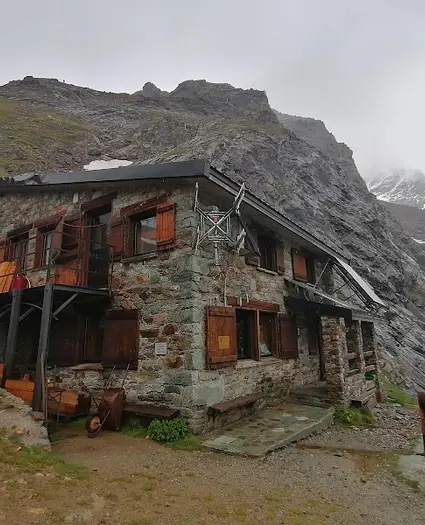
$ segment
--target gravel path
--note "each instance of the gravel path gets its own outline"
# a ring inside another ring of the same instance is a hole
[[[291,447],[261,459],[250,459],[205,452],[191,452],[173,451],[144,439],[136,439],[117,434],[106,434],[97,439],[89,440],[83,436],[75,436],[65,440],[55,447],[56,452],[65,459],[82,463],[90,469],[97,480],[95,492],[109,501],[110,496],[116,501],[117,508],[105,511],[102,523],[109,524],[125,523],[140,525],[152,523],[163,525],[204,524],[306,524],[423,525],[425,517],[425,502],[422,495],[417,493],[393,473],[398,459],[393,453],[345,452]],[[145,490],[138,491],[134,501],[126,500],[124,515],[127,519],[117,516],[123,512],[120,496],[136,481],[142,479],[147,480],[148,496]],[[363,431],[355,431],[348,441],[354,441]],[[335,428],[334,432],[337,437],[341,431]],[[348,437],[349,431],[342,434]]]
[[[387,447],[386,433],[399,433],[403,420],[395,418],[395,408],[383,408],[380,417],[385,432],[357,430],[352,431],[335,428],[324,434],[260,459],[252,459],[208,452],[192,452],[172,450],[144,438],[134,438],[118,433],[103,433],[95,439],[88,439],[83,429],[67,428],[59,436],[59,442],[53,446],[53,453],[63,460],[85,466],[88,471],[87,479],[73,479],[72,474],[51,467],[22,469],[20,465],[4,463],[0,473],[0,497],[2,504],[0,523],[11,525],[34,524],[63,525],[68,523],[98,525],[260,525],[423,525],[425,521],[425,501],[422,493],[414,491],[396,472],[398,454],[386,448],[377,452],[380,443]],[[417,439],[419,428],[413,414],[407,413],[404,425],[412,430],[403,440],[394,442],[399,449],[405,449],[411,438]],[[367,442],[373,448],[372,452],[364,450]],[[361,444],[358,451],[348,445]]]

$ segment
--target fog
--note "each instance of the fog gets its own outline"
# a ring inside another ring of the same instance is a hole
[[[212,2],[189,0],[150,2],[142,0],[76,0],[66,3],[49,0],[0,0],[3,23],[0,35],[0,84],[29,75],[56,78],[71,83],[108,91],[136,91],[149,79],[162,89],[171,90],[182,80],[203,78],[215,82],[227,82],[239,87],[266,90],[272,106],[282,112],[322,119],[339,140],[346,142],[354,151],[356,161],[364,176],[396,166],[414,167],[425,170],[425,149],[423,145],[425,113],[425,42],[423,31],[425,24],[425,2],[418,0],[295,0],[216,0]]]

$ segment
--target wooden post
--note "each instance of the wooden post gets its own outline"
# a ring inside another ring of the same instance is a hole
[[[21,307],[22,291],[21,289],[16,289],[12,291],[12,302],[9,325],[8,332],[4,362],[5,368],[4,375],[4,379],[9,378],[13,367],[16,349],[16,345],[19,323]]]
[[[424,456],[425,454],[425,392],[418,392],[417,397],[418,397],[419,413],[420,413],[421,427],[423,439],[424,449]]]

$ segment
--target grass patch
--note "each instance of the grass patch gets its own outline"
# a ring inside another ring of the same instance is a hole
[[[66,425],[69,428],[77,429],[81,430],[85,430],[87,421],[87,417],[79,417],[68,422]]]
[[[88,471],[83,467],[66,462],[58,458],[49,452],[39,447],[16,447],[17,443],[13,436],[3,436],[0,436],[0,464],[14,466],[26,472],[33,473],[47,471],[51,472],[53,470],[62,475],[81,480],[88,478]]]
[[[373,426],[375,422],[375,418],[373,413],[368,409],[364,408],[358,409],[350,408],[340,405],[335,408],[335,412],[334,416],[336,422],[344,426],[351,426],[364,427]]]
[[[187,435],[177,441],[166,443],[166,446],[173,449],[179,450],[194,451],[198,451],[203,449],[202,443],[199,437],[191,434],[187,434]]]
[[[0,98],[0,126],[2,130],[2,154],[0,158],[0,176],[18,172],[48,169],[52,159],[59,156],[63,160],[70,159],[71,151],[78,143],[88,139],[93,128],[82,121],[62,115],[52,110],[38,110],[7,98]]]
[[[401,406],[406,407],[412,408],[416,406],[416,399],[412,395],[407,392],[401,387],[395,384],[386,381],[384,384],[384,388],[389,402],[394,403],[400,404]]]
[[[148,429],[147,427],[137,426],[132,426],[126,425],[121,428],[121,433],[122,433],[131,437],[138,438],[146,438],[148,435]]]

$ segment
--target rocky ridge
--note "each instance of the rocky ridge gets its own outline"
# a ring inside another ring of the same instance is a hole
[[[227,84],[212,84],[202,80],[184,82],[168,94],[149,84],[133,95],[100,92],[48,79],[26,78],[20,81],[14,81],[0,88],[0,121],[3,131],[0,135],[0,169],[7,173],[79,169],[93,159],[125,159],[135,163],[175,161],[203,157],[210,158],[214,165],[239,182],[245,181],[251,191],[340,251],[350,259],[354,268],[370,282],[389,305],[385,320],[379,327],[383,363],[388,373],[394,370],[394,362],[399,363],[411,383],[425,388],[425,316],[423,312],[425,292],[425,252],[368,190],[357,170],[349,147],[337,142],[320,121],[278,114],[271,110],[265,92],[237,89]]]
[[[421,209],[425,209],[425,175],[421,170],[405,169],[398,169],[385,174],[378,175],[368,181],[368,188],[378,199],[389,202],[415,207]]]

